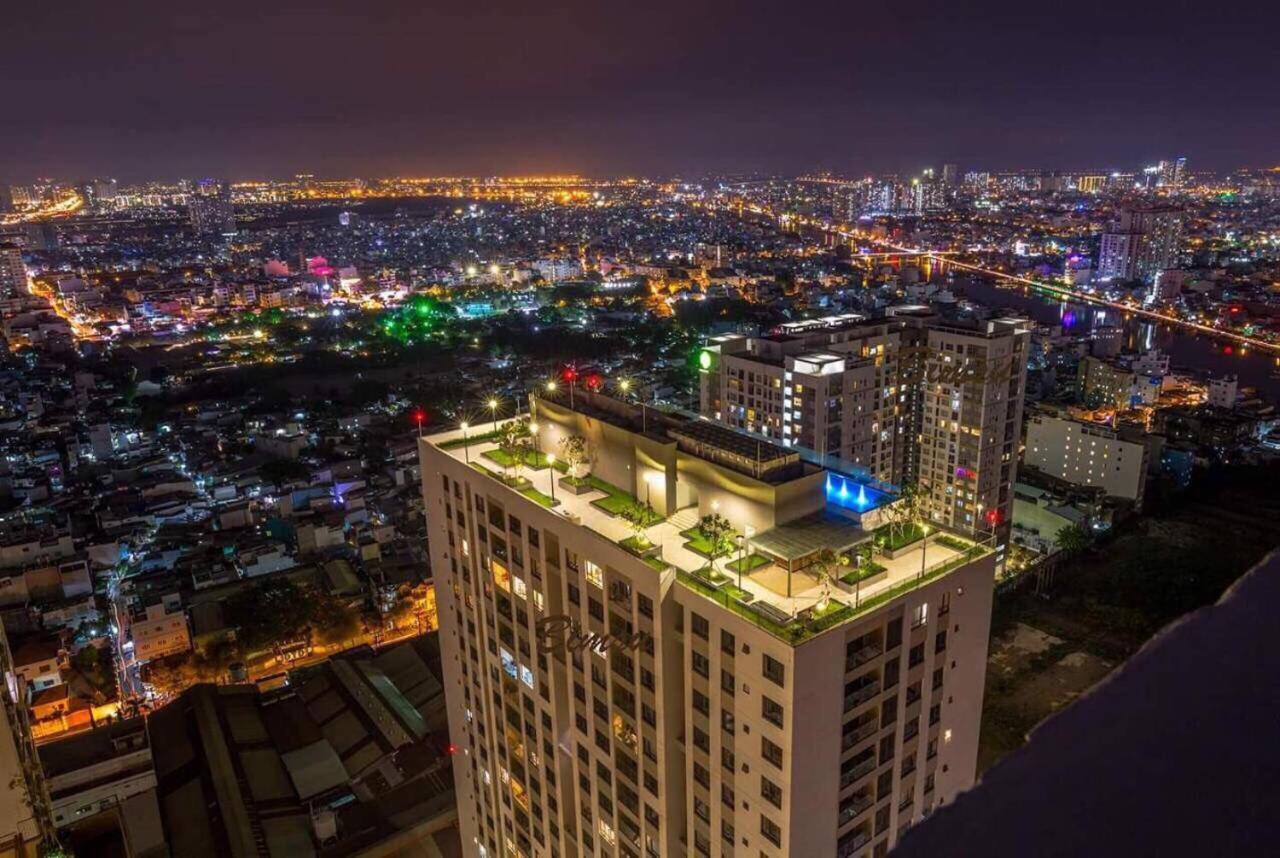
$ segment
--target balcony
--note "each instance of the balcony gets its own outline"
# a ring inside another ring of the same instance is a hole
[[[841,776],[840,783],[840,789],[846,788],[872,772],[876,766],[874,755]]]
[[[874,719],[860,726],[856,730],[844,734],[842,741],[842,752],[847,751],[859,743],[872,736],[877,732],[877,726]]]
[[[846,672],[851,671],[877,657],[882,654],[883,650],[879,644],[872,644],[862,648],[846,659],[846,664],[845,668]]]
[[[861,793],[853,797],[841,806],[838,819],[838,826],[843,826],[873,806],[874,802],[869,793]]]
[[[854,855],[868,844],[871,838],[870,833],[866,831],[857,832],[857,833],[847,841],[841,842],[838,847],[837,858],[849,858]]]
[[[844,711],[847,712],[856,707],[874,698],[880,692],[880,683],[878,679],[865,685],[846,695],[844,703]]]

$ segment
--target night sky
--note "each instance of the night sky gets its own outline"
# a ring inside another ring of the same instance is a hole
[[[22,183],[42,174],[66,180],[106,174],[125,180],[213,175],[242,179],[293,175],[484,174],[561,171],[594,174],[692,175],[706,172],[909,171],[954,160],[964,169],[1129,167],[1185,153],[1195,169],[1280,164],[1280,4],[1272,2],[853,2],[580,2],[433,2],[429,0],[226,0],[209,3],[144,0],[40,2],[7,2],[0,14],[0,180]]]

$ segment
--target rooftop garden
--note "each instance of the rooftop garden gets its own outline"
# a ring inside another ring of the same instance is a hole
[[[912,522],[904,526],[896,526],[892,523],[881,526],[874,531],[875,543],[884,550],[895,551],[922,539],[926,535],[923,526],[917,522]]]
[[[859,567],[848,572],[840,576],[840,581],[849,585],[854,585],[866,580],[886,571],[886,567],[872,561],[864,560]]]
[[[735,559],[725,564],[726,570],[736,573],[749,573],[757,569],[768,565],[773,562],[772,558],[762,554],[754,552],[747,557]]]
[[[779,612],[767,605],[757,607],[750,600],[750,595],[729,583],[727,576],[719,575],[720,582],[705,572],[688,573],[678,569],[678,580],[683,584],[731,610],[785,642],[796,644],[865,613],[988,553],[988,548],[963,542],[964,548],[962,553],[926,571],[923,575],[909,578],[853,605],[834,599],[826,599],[794,618],[776,617]],[[861,569],[846,573],[864,578],[883,570],[876,564],[864,565]]]
[[[509,452],[500,448],[482,452],[482,456],[505,468],[514,467],[518,464],[536,471],[544,470],[552,466],[549,457],[542,452],[528,449],[522,450],[517,453]],[[557,461],[554,466],[557,471],[563,472],[567,471],[567,467],[563,462]]]
[[[497,440],[501,430],[489,430],[491,431],[471,434],[466,434],[462,437],[442,442],[436,446],[443,450],[450,450],[463,448],[475,444],[487,443]]]

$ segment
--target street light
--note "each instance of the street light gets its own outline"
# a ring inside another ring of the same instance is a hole
[[[467,438],[467,432],[469,428],[469,422],[464,421],[459,425],[463,433],[464,447],[464,459],[469,465],[469,442]]]
[[[734,537],[738,548],[738,585],[740,591],[741,589],[743,569],[745,565],[745,559],[744,552],[745,540],[743,534],[738,534]]]
[[[555,507],[555,486],[556,480],[554,467],[556,460],[555,454],[547,454],[547,460],[550,467],[550,472],[549,477],[551,492],[552,506]]]
[[[929,533],[929,526],[923,523],[922,528],[923,537],[922,538],[922,558],[920,575],[920,579],[922,579],[925,571],[925,561],[927,554],[927,541]]]
[[[623,396],[624,402],[631,387],[631,382],[627,379],[622,379],[619,383],[619,388]]]
[[[496,413],[499,403],[496,397],[492,397],[488,400],[487,404],[491,411],[493,418],[493,427],[495,434],[498,428],[497,424]]]

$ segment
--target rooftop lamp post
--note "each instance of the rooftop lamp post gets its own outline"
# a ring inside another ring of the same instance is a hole
[[[550,469],[550,473],[549,477],[551,492],[552,506],[555,507],[555,487],[556,479],[554,466],[556,461],[556,457],[554,453],[547,455],[547,459]]]
[[[745,557],[744,552],[745,540],[743,534],[739,533],[735,537],[738,549],[738,567],[737,571],[738,585],[739,590],[741,590],[742,578],[743,569],[745,565]]]
[[[463,421],[460,425],[463,434],[464,446],[463,444],[464,452],[464,458],[467,464],[469,464],[469,442],[467,438],[467,434],[469,427],[469,422]]]
[[[922,580],[925,570],[925,565],[927,553],[927,541],[929,533],[929,526],[926,524],[922,524],[922,531],[923,535],[922,540],[922,558],[920,574],[920,580]]]
[[[491,411],[493,419],[493,430],[496,432],[498,428],[496,416],[496,412],[498,407],[498,400],[494,397],[492,397],[488,400],[487,404]]]

